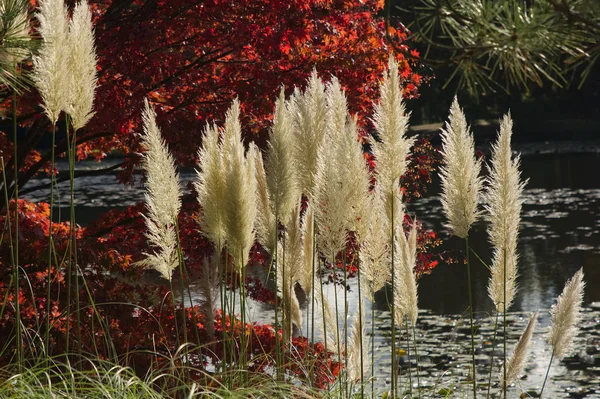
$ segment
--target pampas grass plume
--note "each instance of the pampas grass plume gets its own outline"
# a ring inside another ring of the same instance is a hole
[[[372,144],[372,150],[376,160],[376,176],[378,184],[386,198],[390,198],[388,194],[397,190],[400,177],[406,172],[406,160],[410,153],[410,149],[414,143],[414,139],[406,137],[408,127],[409,115],[407,115],[403,101],[397,62],[390,54],[388,65],[388,72],[384,76],[379,88],[380,98],[374,109],[373,122],[377,135]]]
[[[174,161],[163,140],[156,122],[156,114],[146,99],[145,106],[142,116],[144,129],[142,137],[142,144],[146,149],[143,158],[143,166],[147,175],[145,199],[148,215],[143,215],[148,229],[146,236],[151,246],[157,248],[157,252],[150,254],[146,253],[146,259],[138,263],[145,266],[154,268],[166,279],[171,280],[172,272],[177,265],[177,255],[176,251],[177,237],[175,229],[179,212],[181,207],[181,189],[179,183],[179,178],[174,165]]]
[[[491,242],[494,248],[488,292],[498,312],[504,312],[504,302],[507,310],[511,305],[516,293],[517,264],[518,260],[517,249],[517,240],[519,231],[520,215],[523,200],[522,195],[525,184],[520,178],[519,166],[520,162],[519,157],[511,160],[511,145],[512,123],[510,115],[506,115],[501,121],[499,137],[492,147],[491,166],[488,167],[487,190],[484,196],[486,203],[485,207],[489,216],[489,224],[488,231]]]
[[[277,287],[283,303],[285,325],[288,337],[292,331],[292,322],[300,329],[302,328],[302,314],[294,287],[301,277],[303,270],[303,254],[302,231],[300,224],[300,217],[301,205],[298,199],[298,204],[292,211],[289,217],[289,221],[285,233],[285,245],[278,243],[277,260]]]
[[[258,241],[268,253],[273,254],[275,247],[277,244],[278,234],[276,217],[273,212],[273,207],[269,191],[265,169],[261,152],[253,142],[248,150],[248,158],[253,157],[255,162],[255,169],[257,188],[257,202],[256,237]]]
[[[355,232],[359,245],[367,234],[368,216],[366,215],[372,211],[368,209],[369,203],[370,173],[365,159],[361,144],[358,139],[359,137],[356,117],[348,117],[346,120],[344,134],[341,138],[339,146],[337,150],[338,161],[338,166],[341,170],[342,174],[341,179],[345,181],[346,199],[346,203],[348,211],[347,226],[347,230]]]
[[[367,225],[366,234],[359,253],[361,265],[361,278],[366,282],[368,287],[367,294],[369,300],[373,301],[373,294],[383,288],[385,284],[391,277],[390,241],[389,237],[390,233],[390,223],[387,217],[383,198],[377,187],[368,196],[369,215],[367,218]]]
[[[299,278],[300,287],[308,294],[312,291],[313,277],[313,268],[318,267],[318,255],[314,250],[314,213],[313,211],[314,207],[309,203],[305,212],[304,221],[302,228],[302,242],[303,248],[302,253],[303,257],[302,262],[302,269]]]
[[[69,88],[69,98],[66,110],[72,118],[73,129],[77,130],[85,126],[94,114],[93,109],[93,103],[98,79],[96,66],[97,60],[94,41],[94,34],[92,24],[92,15],[87,0],[83,0],[75,6],[69,28],[68,42],[69,46],[69,60],[68,65],[70,81]]]
[[[69,68],[67,68],[69,56],[68,21],[68,11],[62,0],[40,0],[37,16],[39,23],[38,32],[42,39],[42,45],[37,56],[33,56],[33,73],[32,78],[42,98],[44,111],[52,123],[56,123],[61,111],[67,109],[69,98]]]
[[[199,166],[194,184],[195,189],[197,193],[197,199],[202,209],[199,220],[201,231],[220,251],[223,247],[225,243],[225,217],[222,202],[225,196],[226,178],[223,161],[222,146],[219,140],[220,131],[215,125],[207,125],[203,133],[202,142],[202,146],[198,152]]]
[[[401,324],[402,316],[407,316],[408,320],[415,324],[418,317],[418,297],[416,277],[414,271],[416,264],[417,230],[416,222],[414,222],[407,237],[403,232],[399,232],[396,242],[396,258],[395,265],[398,269],[396,272],[396,278],[394,284],[394,311],[398,312],[396,316],[396,322]]]
[[[296,167],[293,151],[293,116],[285,100],[284,88],[282,87],[278,98],[276,102],[272,127],[270,132],[268,148],[266,153],[265,166],[267,181],[273,212],[283,225],[287,224],[289,216],[296,203],[295,203],[298,198],[298,191],[295,171]]]
[[[548,337],[553,350],[553,357],[560,361],[571,352],[574,346],[574,341],[578,331],[578,325],[581,319],[581,310],[583,298],[583,293],[585,286],[583,270],[579,269],[575,274],[566,284],[556,303],[551,309],[552,327]]]
[[[513,353],[507,363],[506,386],[516,379],[523,371],[526,363],[528,347],[536,325],[538,313],[537,312],[531,316],[525,330],[521,336],[515,348]]]
[[[369,358],[368,344],[366,340],[367,335],[365,331],[365,319],[364,310],[365,306],[364,302],[358,307],[359,309],[355,315],[352,324],[348,348],[347,362],[348,378],[351,382],[362,380],[364,377],[361,373],[361,368],[364,372],[365,365],[369,365]],[[363,299],[359,297],[359,301],[363,301]]]
[[[449,120],[441,133],[442,143],[443,165],[440,170],[440,175],[442,187],[442,205],[448,220],[446,226],[451,229],[454,234],[462,238],[466,238],[471,226],[477,219],[480,213],[477,209],[480,194],[482,187],[482,178],[480,177],[481,161],[475,158],[474,139],[468,128],[465,117],[455,97],[450,110]]]
[[[226,115],[223,146],[224,152],[224,167],[226,175],[225,181],[226,185],[222,206],[225,214],[225,237],[229,251],[236,260],[236,265],[239,270],[246,265],[250,251],[255,239],[254,227],[257,209],[255,166],[255,158],[245,156],[241,135],[241,127],[239,119],[240,109],[239,102],[236,98]]]
[[[297,161],[297,172],[299,188],[302,193],[312,199],[315,188],[315,178],[317,174],[317,155],[325,134],[327,108],[326,103],[325,86],[314,69],[307,83],[307,88],[303,93],[298,90],[295,91],[290,102],[290,110],[293,115],[294,139],[294,156]]]

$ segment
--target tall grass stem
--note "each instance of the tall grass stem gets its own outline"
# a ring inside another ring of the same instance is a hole
[[[466,251],[467,273],[467,278],[469,303],[470,325],[471,350],[472,360],[472,367],[473,391],[474,399],[478,398],[477,397],[477,389],[476,370],[475,355],[474,332],[474,318],[472,290],[471,268],[470,261],[470,255],[469,239],[468,234],[465,238]]]

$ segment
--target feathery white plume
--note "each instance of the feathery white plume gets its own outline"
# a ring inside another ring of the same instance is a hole
[[[256,231],[256,237],[258,241],[268,253],[272,254],[277,244],[278,236],[277,224],[273,209],[271,198],[267,183],[267,178],[261,152],[253,142],[250,146],[247,157],[254,157],[255,163],[255,168],[257,187],[257,206]]]
[[[144,131],[142,138],[142,145],[147,149],[143,156],[143,166],[147,175],[145,199],[148,215],[143,215],[148,230],[146,236],[151,246],[158,250],[153,253],[145,253],[147,259],[141,260],[138,264],[154,268],[166,279],[171,280],[172,272],[178,263],[176,246],[177,247],[176,223],[181,206],[181,189],[179,183],[179,177],[176,171],[173,158],[166,147],[156,122],[156,114],[146,99],[145,106],[142,116]]]
[[[202,209],[199,220],[201,231],[217,248],[220,252],[225,243],[224,221],[225,217],[223,207],[221,204],[225,196],[225,174],[222,157],[222,147],[219,141],[219,129],[214,125],[207,125],[203,131],[202,146],[198,152],[199,164],[194,186],[198,194],[197,199]]]
[[[225,234],[227,246],[231,255],[236,259],[236,265],[239,270],[246,265],[250,251],[255,239],[254,230],[257,208],[255,166],[255,158],[245,156],[241,135],[241,127],[239,119],[240,107],[236,97],[226,115],[223,143],[224,156],[223,162],[226,175],[225,181],[226,185],[226,193],[223,203],[225,218]]]
[[[317,74],[316,70],[313,70],[304,93],[296,90],[290,102],[290,111],[293,115],[294,137],[294,157],[297,161],[297,172],[299,188],[303,194],[310,198],[313,196],[317,171],[317,155],[325,134],[327,106],[326,105],[325,86]]]
[[[518,260],[517,249],[517,241],[519,230],[521,206],[523,201],[522,194],[525,183],[520,180],[519,168],[520,160],[518,156],[511,160],[511,145],[512,123],[510,115],[506,115],[501,122],[499,135],[497,141],[492,147],[491,166],[488,167],[487,189],[484,195],[489,221],[488,231],[490,240],[494,248],[488,292],[498,312],[503,312],[505,301],[507,310],[511,305],[516,293],[517,264]],[[506,290],[506,299],[503,298]]]
[[[309,203],[304,214],[304,222],[302,225],[302,268],[298,282],[307,295],[312,291],[313,278],[314,276],[313,269],[317,268],[319,264],[319,257],[315,250],[315,239],[314,232],[315,224],[313,206]]]
[[[356,119],[347,117],[344,134],[340,139],[336,154],[338,166],[341,170],[341,179],[346,182],[344,183],[346,194],[345,200],[348,211],[347,226],[347,230],[356,232],[357,241],[359,244],[363,241],[366,234],[368,214],[371,211],[368,209],[370,181],[370,173],[362,150],[362,146],[358,140],[358,129]]]
[[[96,66],[97,62],[94,40],[94,34],[92,24],[92,15],[87,0],[82,0],[75,6],[72,19],[69,25],[69,34],[68,38],[69,52],[68,66],[69,74],[69,97],[66,111],[71,116],[73,128],[77,130],[85,126],[94,114],[93,109],[93,103],[98,79]]]
[[[380,84],[380,98],[374,109],[373,122],[377,134],[372,143],[372,149],[376,162],[376,179],[386,202],[386,211],[391,217],[391,202],[393,198],[395,208],[402,203],[393,197],[399,189],[399,180],[406,170],[407,161],[414,139],[406,137],[408,127],[409,115],[407,115],[403,101],[397,62],[390,54],[388,65],[388,71]]]
[[[37,16],[39,23],[38,32],[42,39],[42,45],[37,56],[32,57],[34,69],[32,78],[43,100],[42,106],[46,114],[52,123],[56,123],[61,111],[67,109],[69,97],[69,68],[67,68],[69,55],[68,30],[68,11],[62,0],[40,0]]]
[[[319,226],[317,240],[318,249],[329,258],[333,257],[345,247],[347,239],[348,215],[348,210],[346,202],[347,194],[347,188],[343,179],[341,170],[336,159],[336,152],[338,148],[338,142],[329,142],[328,136],[328,145],[320,147],[318,158],[318,167],[315,182],[314,202],[316,207],[315,212],[316,221]]]
[[[362,369],[363,373],[370,363],[369,358],[368,343],[366,342],[365,321],[364,309],[365,305],[363,299],[359,297],[359,301],[363,301],[359,307],[359,310],[354,317],[350,334],[350,338],[348,347],[347,364],[348,379],[351,381],[356,381],[363,380],[364,376],[360,373]]]
[[[298,198],[298,191],[295,170],[296,169],[293,151],[293,117],[285,100],[284,88],[282,87],[278,98],[276,102],[273,121],[273,125],[270,132],[268,148],[266,153],[265,166],[268,187],[273,208],[273,212],[283,225],[287,224],[289,216]]]
[[[507,363],[506,386],[516,379],[522,373],[526,363],[528,346],[535,329],[538,314],[537,312],[531,316],[525,330],[521,336],[510,358]]]
[[[301,287],[307,295],[311,294],[313,281],[314,275],[314,269],[318,267],[318,255],[314,249],[314,216],[313,207],[310,203],[305,211],[304,222],[302,228],[303,257],[302,268],[299,279],[299,282]]]
[[[575,274],[566,284],[556,303],[551,309],[552,323],[552,327],[548,337],[553,350],[553,357],[560,361],[573,350],[575,338],[578,332],[578,325],[581,319],[581,310],[583,298],[583,291],[585,286],[583,270],[579,269]]]
[[[303,254],[302,231],[300,224],[300,214],[301,206],[298,199],[298,204],[291,213],[285,233],[285,246],[281,241],[278,245],[276,268],[279,294],[283,301],[284,327],[287,332],[286,336],[291,337],[292,327],[293,322],[300,330],[302,327],[302,315],[294,287],[299,280],[303,271]]]
[[[325,92],[327,109],[326,118],[326,136],[328,141],[326,145],[340,141],[345,132],[347,116],[348,112],[347,107],[347,99],[345,94],[342,89],[338,79],[334,75],[328,83],[327,82]]]
[[[383,288],[386,282],[390,279],[391,275],[390,233],[390,223],[386,214],[384,202],[377,186],[369,195],[369,217],[367,218],[368,227],[366,231],[366,236],[363,242],[359,253],[361,265],[361,277],[367,284],[368,289],[366,294],[369,300],[373,301],[373,294]]]
[[[396,322],[401,324],[402,316],[407,316],[408,320],[415,324],[418,316],[418,297],[416,277],[414,271],[416,265],[417,233],[417,229],[416,222],[414,222],[407,237],[403,232],[397,234],[395,258],[396,277],[394,283],[394,311],[398,312],[396,316]]]
[[[442,205],[448,221],[446,226],[450,228],[454,234],[462,238],[466,238],[471,225],[476,221],[480,213],[477,209],[479,197],[482,186],[482,180],[480,176],[481,160],[477,160],[475,156],[474,139],[467,125],[465,117],[455,97],[450,110],[449,120],[441,133],[442,145],[443,165],[440,170],[440,175],[442,187]]]

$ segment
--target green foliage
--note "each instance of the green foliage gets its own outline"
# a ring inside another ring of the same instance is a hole
[[[29,80],[23,75],[17,72],[17,65],[28,56],[35,43],[31,39],[29,32],[28,7],[29,3],[25,0],[2,0],[0,3],[0,85],[4,90],[13,91],[20,93],[27,87]]]
[[[542,86],[546,81],[561,88],[572,82],[583,84],[600,56],[600,3],[596,0],[543,0],[537,1],[515,0],[411,0],[401,2],[395,11],[413,33],[408,37],[422,46],[424,62],[436,68],[437,73],[449,68],[445,85],[455,80],[459,88],[467,88],[473,95],[501,89],[506,90],[513,88],[527,90],[532,84]]]

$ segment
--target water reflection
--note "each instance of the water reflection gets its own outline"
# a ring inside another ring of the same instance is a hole
[[[583,267],[589,287],[600,286],[600,179],[593,173],[600,163],[600,151],[580,154],[539,154],[539,147],[524,147],[525,154],[522,158],[522,177],[529,180],[525,192],[519,246],[520,261],[518,282],[520,287],[513,309],[519,311],[530,311],[550,307],[555,296],[561,291],[565,281],[579,268]],[[78,178],[75,185],[78,223],[85,225],[109,209],[129,206],[143,199],[143,186],[138,182],[134,187],[117,184],[115,174]],[[455,314],[463,312],[468,304],[465,267],[460,264],[446,265],[441,263],[431,275],[424,276],[419,283],[420,307],[438,314]],[[440,249],[462,254],[464,243],[460,238],[451,237],[443,226],[444,220],[435,186],[427,197],[418,199],[407,205],[408,212],[423,220],[425,226],[439,232],[445,242]],[[490,274],[482,264],[472,258],[475,310],[482,316],[492,311],[492,304],[487,295],[487,280]],[[491,258],[491,251],[487,239],[485,222],[478,222],[470,233],[470,245],[485,262]],[[59,185],[57,201],[62,211],[56,217],[68,218],[68,181]],[[49,190],[38,190],[24,197],[37,201],[48,200]],[[588,289],[584,298],[587,304],[600,300],[600,290]],[[181,178],[184,185],[195,177],[193,171],[182,171]],[[78,169],[87,170],[100,167],[96,162],[82,162]],[[376,305],[377,309],[385,309],[385,294],[379,293]],[[48,179],[38,179],[30,185],[43,185],[48,183]],[[101,164],[105,167],[118,159]]]

